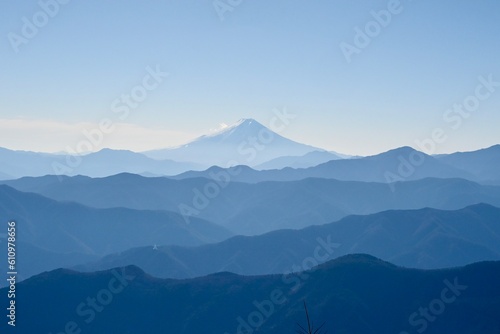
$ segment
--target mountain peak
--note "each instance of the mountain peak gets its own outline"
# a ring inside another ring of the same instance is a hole
[[[219,166],[238,165],[247,165],[252,167],[281,156],[301,156],[312,151],[321,150],[314,147],[296,142],[286,138],[252,118],[243,118],[230,125],[221,124],[219,130],[206,135],[201,136],[186,144],[175,148],[146,152],[146,156],[158,159],[167,159],[179,161],[196,161],[209,167],[215,165]]]
[[[425,153],[418,151],[415,149],[411,147],[407,146],[403,146],[403,147],[396,148],[379,154],[367,157],[365,158],[377,159],[382,158],[393,157],[402,156],[406,157],[415,152],[426,155]]]
[[[259,122],[252,118],[243,118],[234,124],[237,125],[251,125],[253,123],[261,124]]]
[[[224,126],[219,129],[207,135],[200,136],[197,140],[216,137],[222,136],[234,134],[232,133],[237,132],[256,132],[266,127],[254,119],[250,118],[243,118],[230,125],[220,124]]]
[[[235,123],[229,126],[222,130],[222,132],[226,132],[228,130],[238,128],[244,129],[248,127],[259,128],[264,128],[266,127],[259,122],[254,119],[250,118],[242,118]]]

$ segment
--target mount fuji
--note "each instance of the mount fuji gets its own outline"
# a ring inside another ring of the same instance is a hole
[[[189,162],[195,161],[199,164],[203,164],[208,167],[216,165],[222,167],[227,167],[237,165],[246,165],[252,167],[280,157],[291,156],[303,156],[311,152],[319,151],[324,152],[325,150],[293,141],[282,136],[253,119],[241,119],[240,121],[215,133],[202,136],[182,146],[145,152],[142,153],[153,159],[168,159],[176,161]]]

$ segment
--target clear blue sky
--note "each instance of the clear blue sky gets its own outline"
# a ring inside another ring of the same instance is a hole
[[[176,145],[225,123],[229,124],[241,118],[254,118],[266,125],[273,116],[272,109],[285,107],[298,116],[282,134],[295,140],[344,153],[366,155],[405,145],[415,146],[415,140],[429,137],[434,128],[443,128],[448,136],[445,142],[438,145],[435,153],[475,149],[500,143],[500,86],[455,130],[443,120],[444,111],[474,94],[480,76],[491,75],[500,82],[500,3],[496,0],[473,1],[455,0],[401,0],[401,13],[392,15],[391,21],[348,63],[339,46],[343,42],[354,45],[355,27],[365,28],[365,24],[373,20],[371,12],[386,9],[390,1],[290,0],[244,0],[220,19],[211,0],[131,1],[73,0],[59,8],[59,12],[15,53],[8,33],[22,34],[24,16],[31,21],[40,8],[37,0],[5,1],[0,12],[0,147],[44,151],[58,151],[81,141],[80,129],[91,128],[106,116],[116,122],[117,130],[105,136],[103,146],[140,150]],[[147,73],[146,68],[158,65],[170,75],[124,120],[119,122],[110,106],[113,101],[139,84]]]

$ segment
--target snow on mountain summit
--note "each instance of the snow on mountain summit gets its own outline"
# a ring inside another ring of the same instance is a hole
[[[209,166],[217,165],[222,167],[236,163],[253,166],[278,157],[292,155],[303,155],[309,152],[321,149],[293,141],[282,136],[263,125],[254,119],[250,118],[244,118],[231,125],[222,127],[218,131],[201,136],[190,142],[184,145],[174,148],[145,152],[147,156],[157,159],[169,159],[177,161],[195,161],[203,163]]]

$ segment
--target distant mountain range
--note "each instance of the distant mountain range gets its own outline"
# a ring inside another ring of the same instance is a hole
[[[103,177],[125,172],[148,175],[175,175],[190,170],[203,170],[206,166],[193,163],[184,163],[167,160],[156,160],[149,158],[142,154],[129,151],[104,149],[98,152],[76,157],[68,155],[39,153],[19,151],[14,151],[0,148],[0,180],[14,179],[26,176],[63,175],[85,175],[93,177]]]
[[[439,160],[467,172],[478,176],[479,180],[484,181],[491,181],[493,180],[500,181],[500,145],[496,145],[489,148],[471,152],[460,152],[447,155],[436,156]]]
[[[467,153],[465,158],[461,155],[443,156],[433,157],[408,147],[404,147],[385,152],[378,155],[354,159],[331,160],[313,167],[299,169],[289,168],[278,170],[266,170],[258,171],[245,166],[239,166],[228,169],[222,169],[216,166],[204,171],[190,171],[171,178],[179,179],[201,177],[209,178],[213,173],[230,172],[232,181],[254,183],[268,181],[288,181],[299,180],[311,177],[349,181],[377,182],[388,183],[416,180],[430,177],[439,178],[461,178],[479,182],[485,181],[500,180],[500,144],[481,151]],[[490,162],[483,169],[476,166],[484,163],[487,158]]]
[[[233,235],[224,228],[200,219],[193,219],[190,224],[186,224],[181,216],[173,212],[140,210],[125,208],[95,209],[80,204],[68,202],[58,202],[33,193],[24,193],[4,185],[0,185],[0,217],[17,222],[17,235],[19,242],[20,256],[25,257],[19,263],[18,271],[21,278],[29,277],[41,269],[46,270],[83,263],[104,255],[126,250],[132,247],[171,244],[190,246],[200,245],[205,243],[221,241]],[[7,235],[3,234],[0,240],[5,245]]]
[[[103,208],[125,207],[140,210],[166,210],[183,214],[186,222],[195,217],[204,219],[229,229],[235,234],[254,235],[285,228],[301,228],[316,224],[326,224],[352,214],[369,214],[392,209],[417,209],[427,207],[452,210],[479,203],[485,203],[500,207],[500,187],[482,185],[462,179],[428,179],[395,183],[391,189],[387,184],[320,179],[306,179],[297,181],[249,183],[229,182],[225,187],[223,177],[217,196],[208,197],[204,194],[207,184],[216,185],[215,181],[199,178],[176,180],[165,178],[148,178],[130,174],[121,174],[111,177],[95,179],[84,177],[76,177],[59,179],[53,176],[38,178],[24,178],[4,183],[21,191],[34,192],[59,201],[71,200],[90,207]]]
[[[287,167],[296,169],[299,168],[306,168],[313,167],[332,160],[337,160],[342,159],[340,156],[330,152],[324,151],[313,151],[301,156],[287,156],[279,157],[263,163],[254,167],[257,170],[265,170],[282,169]]]
[[[36,191],[59,200],[49,199],[38,194],[22,192],[0,184],[0,215],[18,222],[23,257],[31,259],[20,264],[20,274],[25,277],[47,270],[97,261],[101,256],[112,255],[82,269],[92,270],[135,264],[160,277],[192,277],[224,270],[245,274],[260,274],[281,272],[288,265],[313,249],[318,237],[343,236],[333,242],[341,244],[334,256],[358,252],[366,252],[402,265],[423,268],[434,268],[467,264],[475,261],[499,259],[500,231],[496,231],[500,210],[483,204],[456,212],[427,209],[412,211],[403,210],[431,207],[455,210],[473,204],[484,202],[500,207],[500,187],[486,186],[459,179],[430,179],[398,183],[394,193],[384,184],[314,179],[290,182],[268,182],[255,184],[233,183],[227,187],[227,194],[215,200],[199,215],[210,219],[190,218],[187,222],[183,216],[170,210],[175,209],[179,200],[191,199],[193,188],[204,184],[204,179],[171,180],[164,178],[148,178],[126,174],[96,180],[85,177],[65,178],[61,183],[57,177],[27,178],[7,182],[25,191]],[[253,235],[288,228],[302,228],[315,224],[328,224],[297,231],[279,231],[253,238],[239,237],[218,243],[232,236],[230,231]],[[330,223],[351,214],[371,214],[389,209],[400,209],[367,216],[350,216],[336,223]],[[213,245],[187,249],[172,246],[199,246],[208,243]]]
[[[428,177],[447,178],[461,178],[489,184],[500,181],[500,145],[473,152],[457,153],[446,155],[430,156],[408,147],[397,148],[374,156],[344,159],[346,156],[311,146],[295,142],[282,136],[252,119],[243,119],[235,124],[213,134],[202,136],[191,142],[177,147],[140,153],[107,149],[81,156],[14,151],[0,148],[0,181],[28,176],[61,175],[83,175],[93,177],[104,177],[126,172],[148,176],[174,176],[178,178],[207,177],[208,171],[239,166],[248,166],[232,178],[233,181],[250,182],[298,180],[311,177],[355,181],[380,182],[386,183],[420,179]]]
[[[263,333],[286,334],[295,332],[298,323],[304,326],[306,321],[303,305],[306,301],[312,321],[318,326],[324,322],[323,329],[329,333],[414,333],[497,334],[500,329],[500,283],[500,262],[485,262],[459,268],[431,271],[404,269],[365,255],[351,255],[324,264],[308,272],[298,271],[296,275],[283,275],[246,277],[225,273],[189,280],[161,280],[149,276],[134,266],[101,272],[85,274],[63,269],[41,274],[19,284],[16,303],[19,307],[19,318],[16,328],[20,333],[59,333],[69,329],[96,334],[121,333],[186,333]],[[1,321],[0,326],[1,331],[7,331],[7,321]],[[7,295],[7,289],[1,289],[2,301]]]
[[[348,157],[286,139],[252,119],[245,119],[218,132],[201,137],[180,147],[141,153],[106,149],[79,157],[0,149],[0,216],[17,222],[18,288],[15,295],[19,310],[18,328],[20,333],[61,333],[68,332],[111,333],[294,333],[296,322],[304,319],[302,305],[305,300],[316,323],[326,322],[324,329],[331,333],[500,333],[500,284],[500,251],[500,145],[476,151],[430,156],[406,146],[368,157]],[[5,248],[6,234],[0,232],[0,243]],[[421,313],[431,309],[433,318]],[[0,289],[4,299],[8,291]]]
[[[284,273],[316,252],[322,256],[314,260],[321,263],[347,254],[366,253],[405,267],[425,269],[434,269],[461,266],[484,260],[500,260],[500,208],[480,204],[456,211],[444,211],[433,209],[390,211],[364,216],[350,216],[334,223],[297,230],[282,230],[255,237],[237,236],[219,243],[193,247],[164,246],[155,250],[150,247],[138,248],[107,256],[97,262],[75,268],[86,271],[97,271],[130,265],[136,265],[155,277],[170,278],[191,278],[224,271],[245,275],[260,275]]]
[[[98,152],[80,156],[16,151],[0,148],[0,180],[14,179],[26,176],[65,175],[83,175],[93,177],[103,177],[126,172],[148,176],[156,176],[173,175],[192,170],[202,170],[215,165],[223,167],[242,164],[254,166],[282,157],[292,157],[291,165],[302,166],[309,166],[326,161],[325,158],[339,159],[339,156],[311,146],[298,143],[285,138],[256,121],[252,119],[243,119],[238,122],[217,133],[202,136],[193,141],[178,147],[141,153],[119,150],[104,149]],[[316,154],[311,156],[305,155],[312,152]],[[276,166],[284,165],[278,161]]]

